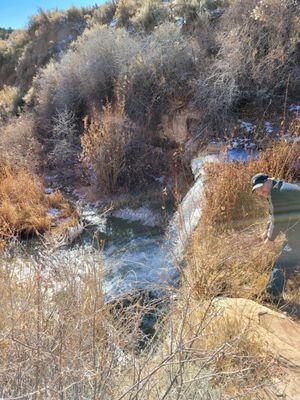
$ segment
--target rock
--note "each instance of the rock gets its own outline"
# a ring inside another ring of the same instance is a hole
[[[294,321],[285,314],[272,310],[251,300],[240,298],[236,299],[228,298],[215,298],[212,303],[213,311],[217,315],[217,319],[223,318],[227,321],[232,320],[239,320],[238,329],[240,330],[249,328],[255,335],[258,339],[266,353],[272,354],[277,360],[282,370],[283,374],[278,378],[274,379],[273,384],[262,390],[262,395],[264,399],[274,400],[279,398],[283,398],[287,400],[300,400],[300,324]]]
[[[190,136],[188,129],[188,121],[192,119],[196,119],[200,117],[197,112],[188,107],[176,112],[172,115],[164,115],[162,118],[162,129],[165,136],[179,144],[184,144]]]

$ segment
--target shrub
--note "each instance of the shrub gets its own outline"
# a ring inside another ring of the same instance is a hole
[[[187,102],[192,96],[193,89],[192,85],[196,67],[196,62],[192,45],[187,38],[181,35],[180,28],[174,24],[168,23],[160,26],[150,35],[143,45],[142,50],[138,57],[133,59],[125,76],[126,83],[124,93],[126,97],[126,109],[128,116],[143,127],[156,129],[160,121],[161,115],[169,110],[171,103],[177,99],[181,104]]]
[[[32,172],[36,171],[40,161],[40,154],[41,150],[38,142],[35,137],[35,125],[33,116],[28,114],[11,120],[8,124],[0,128],[0,165],[4,166],[8,166],[12,169],[24,169]]]
[[[56,10],[45,13],[41,8],[37,15],[31,17],[28,28],[30,39],[23,49],[20,57],[19,57],[17,70],[18,82],[23,85],[27,89],[38,69],[47,64],[51,58],[54,58],[66,50],[71,42],[75,40],[79,34],[81,35],[86,26],[85,16],[81,9],[72,8],[64,12]]]
[[[230,0],[184,0],[177,3],[177,1],[173,7],[173,11],[176,16],[183,18],[185,24],[189,27],[196,28],[200,28],[204,21],[208,19],[213,19],[220,16],[229,4]]]
[[[63,163],[67,160],[73,158],[80,150],[78,130],[78,125],[74,111],[69,111],[67,108],[61,112],[57,113],[53,118],[52,123],[52,133],[50,142],[53,148],[49,154],[50,158],[54,163],[56,165]]]
[[[111,0],[98,7],[97,8],[93,13],[91,24],[109,25],[112,21],[115,15],[117,7],[117,3],[115,0]]]
[[[3,89],[1,90],[0,91],[0,124],[5,122],[11,117],[17,113],[18,107],[20,104],[20,93],[18,89],[19,88],[4,85]]]
[[[3,28],[1,26],[0,31],[0,39],[5,40],[6,40],[13,31],[13,29],[11,28],[7,28],[9,29]]]
[[[98,115],[95,111],[90,122],[85,117],[85,129],[84,134],[81,140],[82,148],[82,159],[88,167],[92,167],[98,181],[104,191],[110,194],[116,192],[118,180],[124,167],[126,147],[130,139],[130,134],[128,128],[128,122],[124,113],[123,105],[119,105],[114,108],[108,103],[103,109],[102,115]]]
[[[298,7],[290,0],[264,0],[259,2],[255,0],[235,1],[222,16],[221,29],[219,35],[220,50],[206,81],[200,80],[200,98],[208,111],[208,118],[217,122],[222,121],[222,117],[246,102],[254,100],[263,103],[277,97],[283,97],[289,77],[294,81],[290,83],[290,89],[296,84],[296,58],[294,34]]]
[[[139,5],[135,14],[131,19],[132,25],[138,30],[142,30],[148,33],[154,30],[154,28],[162,23],[167,22],[170,17],[168,9],[165,6],[160,0],[146,0]]]
[[[42,120],[51,118],[56,112],[63,111],[66,107],[75,112],[77,116],[81,116],[91,110],[94,105],[103,105],[107,98],[111,101],[114,89],[114,84],[118,77],[122,68],[127,65],[130,59],[134,58],[137,51],[137,46],[134,40],[130,38],[128,33],[124,30],[113,30],[103,26],[95,26],[91,29],[86,31],[78,40],[71,50],[64,55],[59,63],[53,63],[43,70],[35,83],[35,89],[38,112]]]
[[[38,14],[32,16],[29,21],[28,26],[25,30],[21,30],[13,31],[5,43],[5,48],[0,53],[1,66],[0,73],[0,83],[19,85],[24,94],[30,86],[33,78],[40,68],[44,67],[50,60],[51,58],[56,59],[68,48],[71,42],[81,35],[87,25],[87,17],[91,15],[92,10],[73,7],[65,11],[54,10],[46,12],[40,8]]]
[[[4,84],[9,85],[16,85],[18,60],[22,52],[22,50],[29,40],[29,36],[27,32],[22,30],[14,30],[11,34],[6,40],[0,42],[0,86],[1,88]]]
[[[126,28],[127,29],[131,27],[131,18],[135,15],[137,8],[138,0],[121,0],[119,1],[118,2],[117,7],[115,15],[117,24],[117,26]]]

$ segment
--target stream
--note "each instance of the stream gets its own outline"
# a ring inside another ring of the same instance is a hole
[[[192,161],[191,166],[195,181],[176,211],[171,217],[169,225],[164,227],[155,225],[155,214],[151,220],[151,211],[145,206],[136,211],[132,210],[131,220],[128,219],[129,210],[124,213],[119,212],[114,216],[110,214],[101,215],[97,208],[90,206],[85,206],[81,215],[85,228],[78,237],[71,245],[59,247],[51,252],[48,259],[53,269],[59,271],[60,266],[64,265],[77,271],[79,278],[83,273],[89,260],[103,266],[104,273],[103,288],[106,302],[121,298],[126,294],[136,292],[146,292],[151,293],[151,297],[160,298],[168,285],[176,286],[180,279],[180,273],[184,252],[191,236],[198,223],[201,216],[201,206],[204,184],[204,165],[208,162],[218,162],[219,155],[200,155]],[[41,252],[41,243],[35,240],[29,241],[25,248],[27,257]],[[246,161],[249,154],[242,151],[227,152],[227,161]],[[24,258],[24,252],[19,256]]]

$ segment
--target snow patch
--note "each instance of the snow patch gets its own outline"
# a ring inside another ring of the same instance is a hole
[[[253,132],[255,129],[256,127],[257,126],[249,122],[241,121],[240,120],[241,124],[240,122],[240,128],[245,130],[249,133]]]
[[[61,211],[56,208],[51,208],[48,213],[48,215],[51,215],[49,216],[54,217],[58,216],[58,215],[60,212]]]
[[[269,134],[273,133],[274,129],[271,123],[267,121],[265,122],[264,123],[264,130],[267,131],[265,132]]]
[[[288,109],[289,111],[300,112],[300,105],[297,105],[293,104],[289,106]]]

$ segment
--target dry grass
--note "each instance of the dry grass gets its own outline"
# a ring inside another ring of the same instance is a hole
[[[181,294],[177,312],[179,312],[178,321],[184,321],[181,326],[185,340],[189,343],[190,351],[195,358],[203,356],[211,374],[211,383],[213,387],[220,389],[221,398],[238,398],[257,399],[259,389],[270,382],[271,376],[275,374],[274,362],[271,356],[266,353],[257,331],[257,327],[248,320],[243,314],[243,307],[237,308],[233,313],[225,306],[211,300],[200,303],[184,296],[191,296]]]
[[[124,113],[124,107],[121,103],[114,108],[109,103],[103,109],[102,115],[95,112],[90,122],[85,117],[85,129],[84,134],[81,140],[82,148],[82,160],[87,166],[92,168],[101,187],[105,192],[110,194],[115,192],[117,188],[118,180],[124,169],[126,148],[131,136],[130,134],[129,123]]]
[[[264,172],[269,174],[270,176],[289,181],[297,180],[299,172],[296,165],[299,157],[299,144],[296,143],[292,145],[286,142],[280,142],[275,144],[261,153],[258,160],[252,160],[248,164],[240,163],[232,163],[210,164],[207,168],[207,183],[204,197],[203,212],[203,221],[206,225],[215,226],[220,229],[223,225],[230,228],[236,225],[248,226],[254,221],[266,215],[267,207],[257,196],[252,195],[251,188],[251,177],[259,172]]]
[[[258,300],[259,301],[263,298],[271,267],[276,255],[276,251],[280,250],[278,246],[270,251],[266,249],[259,237],[262,232],[260,228],[257,226],[240,232],[224,233],[220,233],[206,228],[198,229],[192,240],[190,251],[187,256],[190,267],[187,272],[186,277],[195,297],[199,300],[210,299],[218,296],[241,297]]]
[[[66,218],[72,216],[74,217],[74,210],[58,191],[50,195],[46,195],[42,184],[38,177],[23,170],[16,172],[11,171],[9,168],[2,168],[0,176],[0,237],[7,238],[20,234],[35,234],[42,233],[49,230],[53,224],[53,217],[49,214],[50,208],[57,208],[60,212],[60,218]]]
[[[268,173],[272,176],[290,181],[297,179],[298,170],[296,166],[296,162],[299,156],[299,148],[297,144],[292,145],[285,142],[281,142],[262,152],[258,160],[252,160],[249,164],[237,163],[230,163],[212,164],[207,167],[207,175],[206,188],[204,192],[203,213],[200,223],[193,237],[187,256],[187,260],[189,264],[186,275],[188,286],[192,288],[194,295],[197,299],[208,299],[218,296],[242,297],[261,301],[264,296],[266,284],[274,261],[281,248],[282,241],[279,237],[272,247],[266,248],[262,241],[261,236],[265,229],[268,206],[266,201],[261,200],[251,192],[251,178],[255,173],[262,172]]]
[[[35,172],[40,164],[40,159],[41,147],[35,136],[35,125],[34,118],[31,114],[27,114],[20,117],[11,119],[7,124],[0,128],[0,166],[9,166],[10,169],[15,170],[23,169],[31,172]]]

